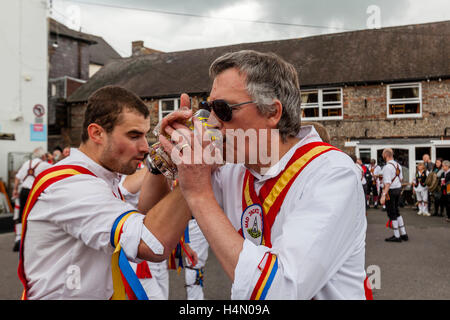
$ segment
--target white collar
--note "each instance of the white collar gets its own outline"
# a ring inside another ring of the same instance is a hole
[[[120,180],[120,174],[111,171],[102,166],[93,160],[83,152],[76,148],[71,148],[69,156],[58,163],[57,165],[74,164],[74,165],[80,163],[98,177],[108,182],[114,183],[115,180]]]
[[[302,126],[299,132],[296,137],[301,140],[296,144],[287,152],[283,156],[276,164],[269,168],[267,172],[263,175],[260,174],[252,169],[249,169],[250,173],[255,177],[256,182],[262,182],[277,176],[286,166],[289,161],[292,157],[296,150],[302,146],[314,142],[322,142],[321,138],[315,129],[311,124],[306,126]]]

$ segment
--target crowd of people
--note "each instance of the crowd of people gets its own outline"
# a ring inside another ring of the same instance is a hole
[[[448,186],[450,179],[450,173],[449,169],[450,161],[441,158],[437,158],[435,163],[432,162],[428,154],[424,154],[421,162],[417,163],[416,167],[416,171],[412,182],[408,183],[401,180],[401,184],[399,205],[405,202],[403,195],[404,190],[411,189],[414,202],[413,206],[417,210],[417,214],[427,217],[433,216],[442,217],[446,216],[445,222],[450,222],[450,197],[449,199],[450,190]],[[354,160],[360,173],[363,186],[366,197],[366,207],[368,208],[372,205],[376,210],[380,204],[379,199],[384,186],[383,177],[383,172],[388,163],[382,168],[375,159],[371,159],[369,164],[363,164],[361,160],[355,157]],[[385,212],[386,208],[384,204],[382,207]],[[402,176],[402,166],[399,164]]]

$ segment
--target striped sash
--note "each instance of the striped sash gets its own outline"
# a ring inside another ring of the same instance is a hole
[[[24,270],[24,258],[23,253],[25,236],[27,228],[27,220],[31,210],[37,201],[41,193],[49,186],[56,182],[69,177],[80,174],[89,174],[95,176],[92,172],[83,167],[74,165],[63,165],[52,167],[40,173],[35,180],[25,205],[22,217],[22,232],[20,246],[19,258],[18,275],[24,287],[22,295],[22,300],[27,300],[27,282]]]
[[[120,215],[115,221],[112,228],[110,242],[115,249],[112,258],[112,262],[111,266],[114,292],[111,300],[125,300],[127,295],[130,300],[148,300],[148,297],[137,276],[130,264],[120,244],[120,237],[122,233],[122,229],[125,222],[132,214],[140,214],[139,212],[132,210]]]
[[[319,156],[331,150],[340,150],[328,144],[321,142],[313,142],[298,148],[287,164],[284,170],[275,177],[268,180],[262,187],[258,195],[254,188],[254,176],[247,170],[244,177],[243,188],[242,206],[243,210],[255,204],[259,204],[262,208],[263,212],[263,217],[262,222],[263,226],[262,239],[262,245],[272,248],[271,237],[271,229],[273,225],[289,189],[297,177],[310,162]],[[263,300],[266,296],[278,269],[278,257],[268,251],[262,260],[259,266],[261,274],[253,291],[250,298],[252,300]],[[241,229],[241,235],[243,234]]]

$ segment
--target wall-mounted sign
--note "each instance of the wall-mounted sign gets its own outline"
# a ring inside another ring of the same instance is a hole
[[[45,110],[44,106],[40,104],[36,104],[33,108],[33,112],[36,117],[40,117],[44,116],[45,112]]]
[[[33,141],[46,141],[47,139],[47,130],[46,125],[42,124],[30,124],[30,140]]]

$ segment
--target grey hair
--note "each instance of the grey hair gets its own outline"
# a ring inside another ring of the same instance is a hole
[[[450,167],[450,161],[448,160],[444,160],[442,163],[442,165],[444,165]]]
[[[209,71],[209,75],[213,79],[222,72],[231,68],[236,68],[246,76],[246,88],[249,94],[257,105],[260,113],[268,116],[273,115],[276,111],[274,105],[276,99],[280,101],[283,107],[281,117],[277,127],[284,143],[290,137],[295,137],[299,132],[301,125],[301,98],[299,82],[297,72],[294,66],[273,53],[263,53],[251,50],[243,50],[241,51],[228,53],[216,59],[211,65]]]
[[[34,149],[32,155],[32,159],[41,158],[45,155],[45,152],[43,148],[41,147],[37,147],[39,148]]]

